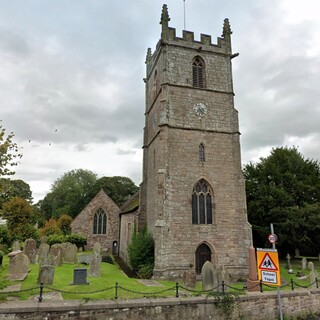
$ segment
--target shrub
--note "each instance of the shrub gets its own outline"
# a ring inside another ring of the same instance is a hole
[[[59,225],[58,220],[54,219],[55,218],[51,218],[45,222],[44,227],[39,230],[40,235],[42,236],[59,235],[62,233]]]
[[[77,245],[78,248],[82,247],[84,250],[84,247],[87,243],[87,239],[86,237],[79,234],[70,234],[65,236],[66,240],[66,242],[69,242],[74,244]]]
[[[52,234],[47,237],[47,244],[51,245],[50,246],[57,243],[62,243],[67,242],[64,240],[66,240],[64,235]]]
[[[64,235],[70,234],[71,232],[71,226],[70,226],[73,219],[69,215],[65,214],[62,214],[58,220],[58,224],[61,231]]]
[[[149,279],[152,275],[152,272],[145,272],[153,268],[154,260],[154,241],[151,234],[148,231],[146,225],[138,234],[135,229],[133,236],[131,244],[129,246],[129,251],[128,249],[129,257],[129,261],[131,266],[135,272],[143,274],[149,274]]]

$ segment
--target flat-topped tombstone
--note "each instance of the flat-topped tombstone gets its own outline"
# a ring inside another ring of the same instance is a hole
[[[213,290],[217,284],[216,275],[216,273],[212,263],[210,261],[206,261],[203,266],[201,271],[202,279],[202,289],[205,291],[209,290]]]
[[[64,262],[67,263],[76,263],[76,259],[77,253],[78,250],[76,245],[69,243],[67,243],[64,254]]]
[[[17,253],[17,254],[10,256],[8,272],[8,279],[11,280],[24,280],[26,277],[29,271],[29,264],[30,262],[28,256],[21,252]]]
[[[21,249],[20,241],[19,240],[15,240],[12,244],[11,249],[12,251],[16,251]]]
[[[49,253],[50,257],[51,265],[60,266],[62,265],[63,249],[62,245],[60,244],[55,244],[50,247],[50,249]]]
[[[51,285],[53,284],[54,277],[55,267],[50,265],[41,265],[39,271],[38,278],[37,280],[38,284]]]
[[[75,268],[74,270],[74,274],[73,283],[70,284],[73,285],[81,285],[85,284],[87,285],[90,283],[88,282],[87,281],[87,269],[85,268]]]
[[[186,270],[188,271],[184,271],[182,278],[183,286],[190,289],[195,289],[196,285],[196,280],[197,278],[196,273],[190,270]]]
[[[100,254],[101,252],[101,244],[99,242],[95,242],[93,246],[93,252],[96,253]]]
[[[37,244],[35,240],[33,239],[26,239],[25,241],[24,252],[28,257],[30,261],[30,263],[35,264],[37,261]]]
[[[100,273],[100,269],[102,258],[100,254],[95,252],[91,256],[89,266],[89,276],[96,277],[100,277],[101,271]]]
[[[302,265],[302,270],[306,270],[307,266],[307,260],[304,256],[301,261]]]
[[[44,259],[45,261],[49,254],[50,247],[47,243],[41,243],[39,247],[38,254],[38,262],[40,266],[41,264],[42,266]]]
[[[77,258],[78,258],[78,263],[82,264],[89,265],[90,261],[92,255],[90,254],[79,254]]]

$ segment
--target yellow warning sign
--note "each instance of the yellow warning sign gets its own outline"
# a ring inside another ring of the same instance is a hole
[[[258,277],[260,281],[261,279],[263,283],[270,285],[281,286],[280,271],[278,253],[276,249],[263,249],[257,248],[257,257],[258,273]]]

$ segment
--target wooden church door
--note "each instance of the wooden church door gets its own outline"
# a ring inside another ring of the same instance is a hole
[[[195,254],[196,266],[196,272],[197,274],[201,274],[201,270],[203,266],[206,261],[210,261],[211,263],[211,251],[209,247],[205,244],[203,242],[197,249]]]

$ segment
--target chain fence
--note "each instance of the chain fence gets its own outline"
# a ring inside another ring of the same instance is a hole
[[[223,295],[232,291],[241,294],[247,291],[245,285],[241,288],[236,287],[229,285],[222,281],[221,284],[207,290],[198,290],[189,288],[181,285],[177,282],[174,286],[160,290],[148,291],[138,291],[121,286],[117,281],[114,286],[111,286],[100,290],[86,291],[80,291],[64,290],[45,285],[42,282],[39,286],[13,291],[1,291],[0,296],[6,296],[15,295],[26,292],[37,291],[39,292],[38,301],[42,303],[44,292],[57,292],[67,294],[80,295],[78,296],[84,295],[87,297],[90,295],[114,290],[113,299],[118,300],[120,291],[138,295],[138,296],[149,297],[162,295],[172,293],[170,296],[175,295],[175,297],[179,297],[181,293],[189,292],[190,294],[197,295],[205,294],[210,295]],[[292,279],[287,283],[279,287],[281,288],[290,287],[291,291],[297,288],[303,288],[305,289],[313,287],[319,288],[319,281],[316,277],[314,282],[307,285],[301,285]],[[263,283],[260,279],[259,283],[251,288],[252,289],[259,287],[260,292],[264,292],[264,288],[274,289],[277,287]]]

